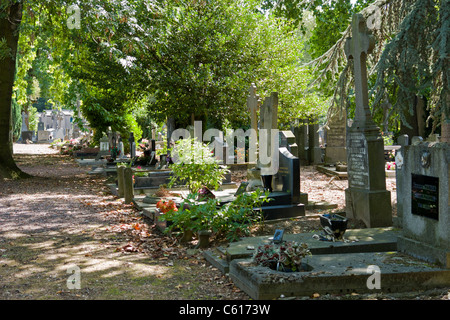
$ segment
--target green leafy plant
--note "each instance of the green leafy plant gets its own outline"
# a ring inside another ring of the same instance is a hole
[[[137,166],[133,173],[134,173],[135,176],[140,177],[147,177],[148,175],[148,171],[143,170],[142,167],[138,166]]]
[[[221,207],[217,199],[211,198],[206,201],[198,201],[198,194],[189,194],[183,201],[177,211],[173,210],[164,214],[159,218],[165,221],[170,221],[171,223],[166,230],[168,232],[176,230],[184,231],[189,230],[196,232],[204,230],[212,231],[216,237],[223,237],[230,241],[238,240],[240,236],[248,235],[252,226],[263,221],[262,213],[259,209],[263,203],[269,201],[268,194],[258,190],[252,193],[245,193],[240,195],[233,201]]]
[[[197,193],[199,189],[205,186],[210,189],[218,189],[222,182],[226,173],[230,170],[220,165],[218,160],[214,157],[207,145],[193,138],[194,139],[182,139],[177,141],[171,151],[171,155],[173,158],[174,164],[170,165],[170,169],[174,172],[168,185],[171,187],[178,182],[184,182],[188,187],[190,193]]]
[[[215,212],[217,203],[211,199],[211,201],[205,204],[204,203],[200,204],[196,201],[198,195],[191,193],[181,203],[179,208],[176,210],[170,210],[161,215],[159,219],[162,221],[168,221],[170,223],[165,231],[167,233],[175,230],[186,231],[198,231],[208,229],[208,221],[212,220],[210,216]],[[205,213],[208,217],[204,215]]]
[[[268,267],[275,270],[282,271],[299,271],[301,264],[303,258],[311,254],[308,248],[307,244],[293,241],[287,241],[281,244],[267,244],[259,246],[256,251],[253,258],[256,263],[262,266]]]
[[[251,193],[243,193],[239,195],[231,202],[223,206],[217,216],[213,223],[213,231],[220,235],[224,236],[229,241],[237,241],[240,237],[249,235],[252,226],[258,223],[263,223],[263,214],[260,208],[262,207],[263,203],[270,201],[268,197],[269,191],[264,192],[258,189]]]

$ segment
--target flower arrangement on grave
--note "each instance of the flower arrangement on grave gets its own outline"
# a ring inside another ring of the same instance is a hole
[[[148,176],[148,172],[144,170],[143,170],[141,166],[137,166],[135,170],[134,171],[134,175],[138,177],[146,177]]]
[[[396,163],[394,162],[387,162],[386,165],[386,169],[389,170],[395,170],[396,168]]]
[[[178,211],[178,209],[174,201],[173,200],[165,201],[162,198],[156,205],[157,208],[164,214],[165,214],[171,211],[176,212]]]
[[[149,140],[147,139],[142,139],[140,143],[139,142],[138,146],[141,150],[142,151],[146,150],[147,148],[148,150],[149,144]]]
[[[116,159],[119,154],[120,156],[120,149],[119,151],[118,147],[114,147],[110,148],[111,157],[114,159]]]
[[[287,241],[281,244],[267,244],[259,246],[254,254],[253,259],[256,263],[262,266],[272,268],[270,269],[281,271],[299,271],[301,268],[302,259],[311,254],[308,248],[307,244],[293,241]]]

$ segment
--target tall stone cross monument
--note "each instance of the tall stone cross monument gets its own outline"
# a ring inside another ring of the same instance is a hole
[[[258,121],[257,112],[260,106],[260,99],[259,95],[256,94],[256,87],[254,83],[252,83],[249,90],[249,94],[247,100],[247,106],[250,113],[251,123],[251,128],[255,130],[257,133],[258,125]]]
[[[384,148],[384,144],[379,129],[372,120],[368,99],[368,94],[366,60],[368,54],[372,52],[374,45],[374,39],[367,29],[364,17],[360,14],[354,14],[352,21],[352,37],[347,39],[345,46],[346,57],[353,60],[356,105],[355,116],[352,126],[348,129],[347,142],[348,187],[345,191],[347,217],[361,220],[369,227],[383,227],[392,225],[392,213],[390,192],[386,190]]]
[[[249,94],[247,98],[247,107],[250,114],[251,124],[251,129],[252,141],[256,142],[258,139],[258,117],[257,113],[260,107],[261,101],[260,96],[256,94],[256,86],[253,82],[249,89]],[[257,157],[257,147],[255,146],[249,148],[249,154],[250,152],[254,153],[249,155],[250,162],[256,161]]]

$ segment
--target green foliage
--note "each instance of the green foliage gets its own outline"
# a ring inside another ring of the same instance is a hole
[[[217,199],[209,199],[206,201],[198,201],[198,194],[190,193],[187,197],[180,205],[179,211],[171,210],[161,216],[161,220],[171,222],[165,232],[177,230],[185,231],[190,230],[194,232],[205,230],[211,231],[218,237],[224,237],[229,241],[233,241],[237,240],[242,236],[248,235],[252,226],[263,221],[261,210],[254,210],[261,207],[263,203],[269,201],[267,193],[258,190],[252,193],[245,193],[237,196],[235,200],[225,205],[221,208]]]
[[[21,107],[17,102],[17,101],[14,96],[12,99],[12,115],[13,135],[13,140],[15,141],[20,138],[21,128],[22,119],[21,112]]]
[[[197,232],[203,230],[208,230],[211,228],[211,224],[217,212],[218,202],[216,199],[210,199],[206,202],[197,202],[198,195],[194,193],[190,193],[187,197],[180,205],[179,211],[171,210],[161,216],[162,221],[169,221],[170,223],[166,231],[169,232],[178,229],[182,231],[191,230],[189,231]]]
[[[7,42],[5,38],[1,38],[3,39],[0,39],[0,61],[5,59],[9,57],[11,57],[11,49],[8,47]]]
[[[228,170],[220,165],[218,160],[213,155],[207,145],[193,138],[194,139],[181,139],[176,141],[175,145],[170,151],[174,164],[170,165],[170,168],[173,172],[169,186],[170,187],[179,182],[185,182],[191,193],[197,193],[199,189],[205,186],[211,189],[217,189],[221,184]]]
[[[312,57],[315,58],[323,54],[335,44],[347,27],[353,14],[358,12],[376,0],[358,0],[354,1],[344,0],[336,0],[332,1],[322,0],[309,1],[297,0],[261,0],[261,9],[265,11],[270,11],[271,14],[277,17],[283,17],[289,20],[292,26],[299,26],[301,31],[306,34],[308,32],[311,34],[308,40],[308,50]],[[314,19],[314,26],[310,27],[308,19],[308,13],[311,13]]]
[[[250,193],[244,193],[239,195],[231,202],[225,205],[218,213],[212,224],[212,229],[217,233],[226,237],[227,241],[235,241],[244,236],[248,236],[250,232],[250,228],[255,224],[264,222],[262,212],[260,209],[264,203],[270,201],[268,197],[269,191],[264,192],[258,189],[254,192]]]

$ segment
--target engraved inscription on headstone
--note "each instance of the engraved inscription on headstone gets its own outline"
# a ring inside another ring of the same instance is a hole
[[[349,132],[348,155],[348,163],[349,185],[350,187],[361,188],[369,188],[369,176],[367,162],[368,164],[367,153],[367,145],[365,137],[359,132]]]

